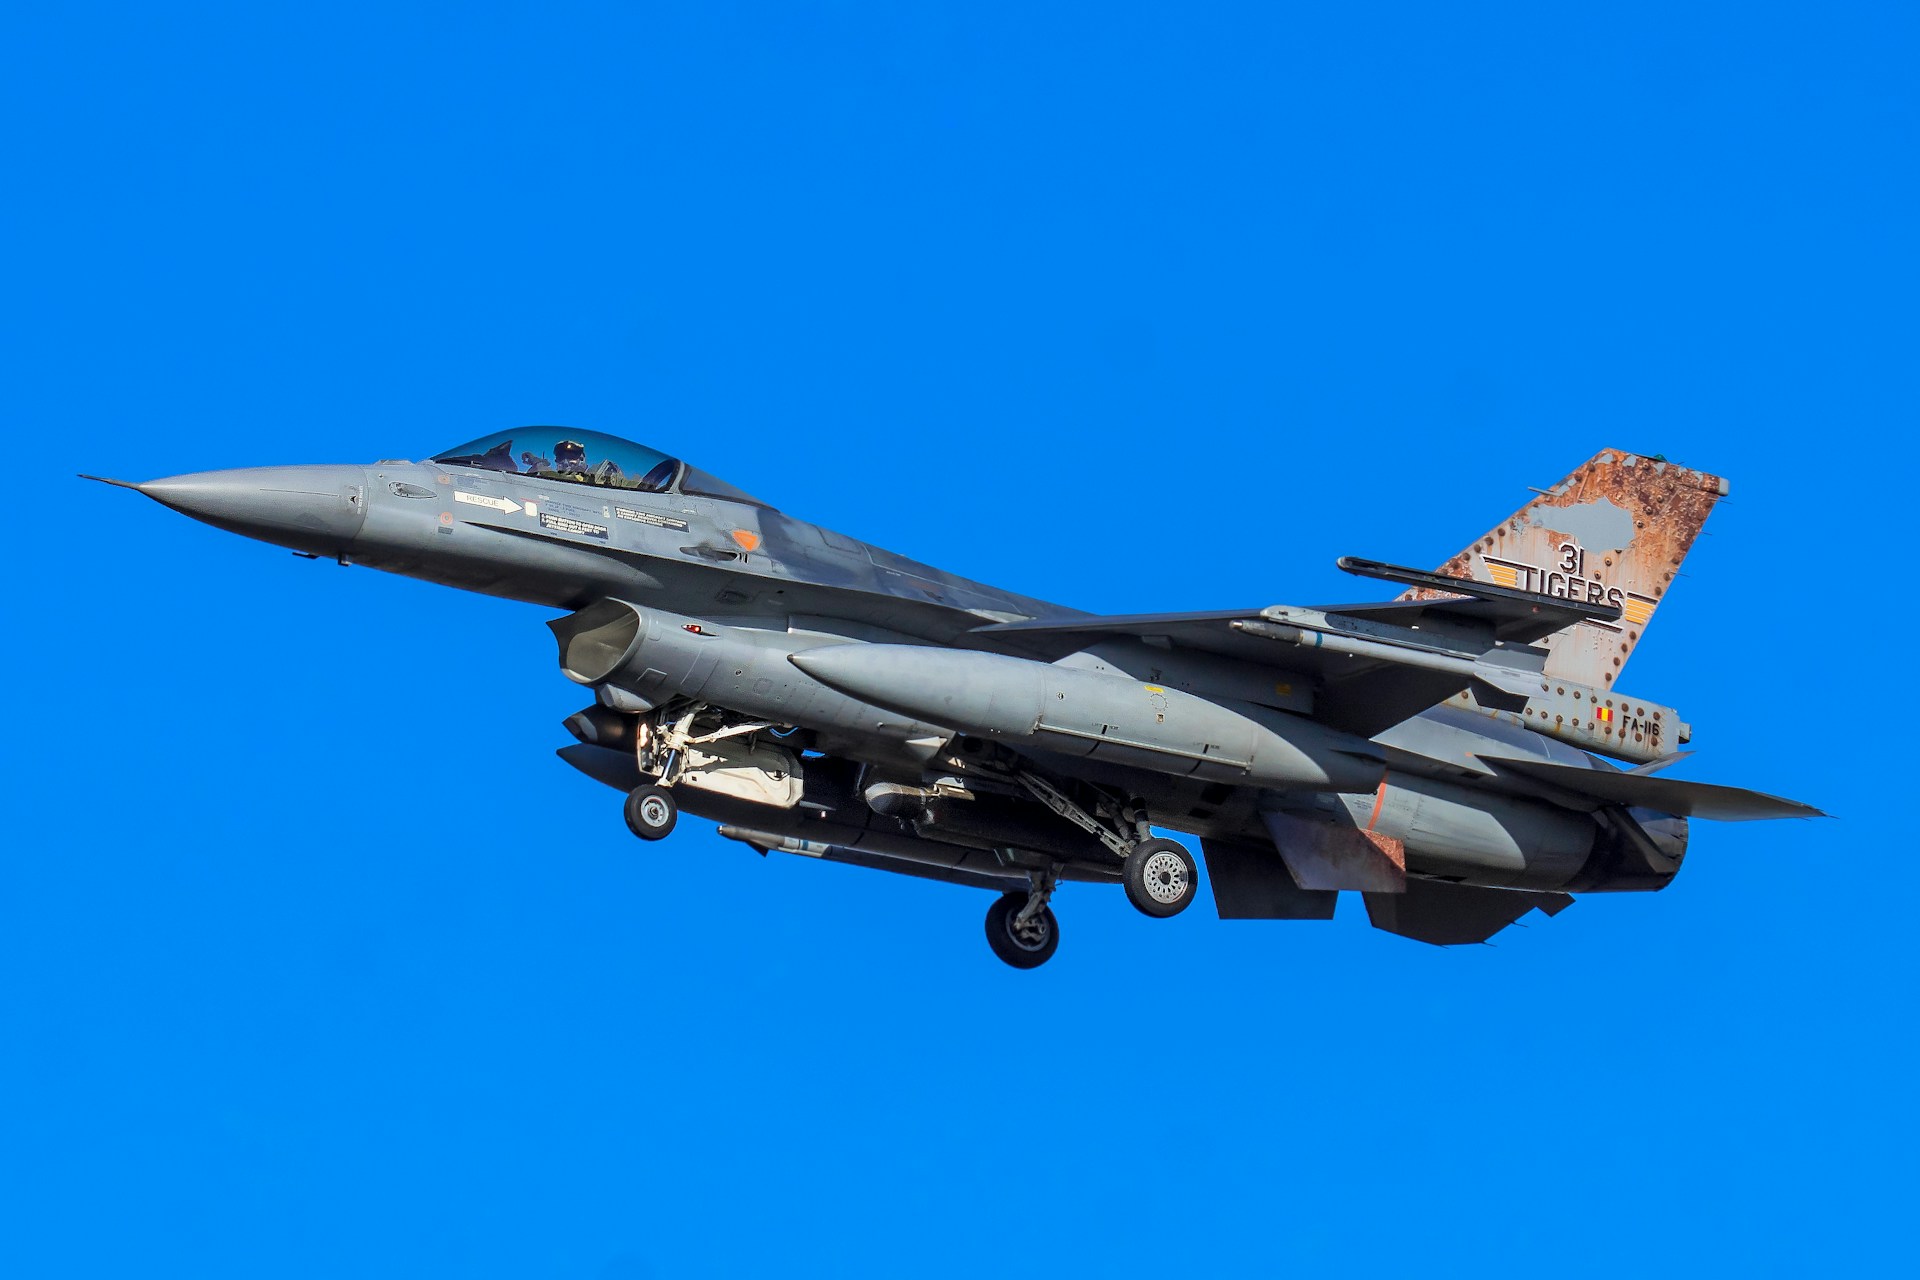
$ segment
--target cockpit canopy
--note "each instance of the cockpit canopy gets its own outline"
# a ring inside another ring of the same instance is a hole
[[[647,446],[602,433],[558,426],[528,426],[483,437],[433,457],[440,465],[472,467],[551,480],[654,493],[677,492],[763,506],[767,505],[714,476]]]

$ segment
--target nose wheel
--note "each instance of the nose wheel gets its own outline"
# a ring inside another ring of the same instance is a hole
[[[668,788],[649,784],[635,788],[629,793],[624,806],[624,814],[627,825],[635,836],[648,841],[661,840],[671,833],[677,821],[677,804]]]
[[[1126,859],[1123,872],[1123,883],[1128,898],[1138,910],[1151,917],[1164,918],[1178,914],[1190,904],[1196,894],[1198,881],[1197,867],[1191,854],[1178,842],[1156,838],[1140,842]]]

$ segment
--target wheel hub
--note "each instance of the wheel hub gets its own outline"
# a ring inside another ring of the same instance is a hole
[[[1022,922],[1016,913],[1008,916],[1008,933],[1016,945],[1026,950],[1038,950],[1046,944],[1050,930],[1045,916],[1038,914]]]
[[[1178,856],[1163,850],[1150,855],[1143,869],[1142,880],[1147,893],[1157,903],[1168,904],[1180,901],[1188,891],[1188,879],[1186,865]]]

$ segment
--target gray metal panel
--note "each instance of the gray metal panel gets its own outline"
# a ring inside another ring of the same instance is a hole
[[[1275,849],[1203,838],[1202,847],[1218,916],[1223,919],[1270,919],[1325,920],[1334,917],[1337,892],[1305,890],[1297,887]]]
[[[1330,891],[1347,890],[1397,892],[1405,885],[1405,845],[1400,841],[1388,839],[1349,823],[1313,819],[1277,811],[1261,813],[1287,870],[1302,889]]]
[[[1343,731],[1368,737],[1441,702],[1466,688],[1471,676],[1452,672],[1417,669],[1322,648],[1282,642],[1239,628],[1240,623],[1264,624],[1261,610],[1084,619],[1048,619],[975,628],[969,635],[996,649],[1051,661],[1115,636],[1130,636],[1236,660],[1266,671],[1286,672],[1314,679],[1322,692],[1315,699],[1316,718]]]
[[[1537,907],[1551,917],[1573,902],[1571,895],[1484,888],[1440,882],[1411,880],[1404,893],[1368,893],[1363,895],[1372,924],[1379,929],[1433,945],[1460,945],[1484,942]]]

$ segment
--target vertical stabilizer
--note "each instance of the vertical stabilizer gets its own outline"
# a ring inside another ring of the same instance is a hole
[[[1623,615],[1617,623],[1583,621],[1541,642],[1549,651],[1547,674],[1596,689],[1610,689],[1675,579],[1682,562],[1716,501],[1728,492],[1727,480],[1619,450],[1604,450],[1440,567],[1440,573],[1619,608]],[[1419,598],[1440,593],[1416,589],[1402,598]]]

